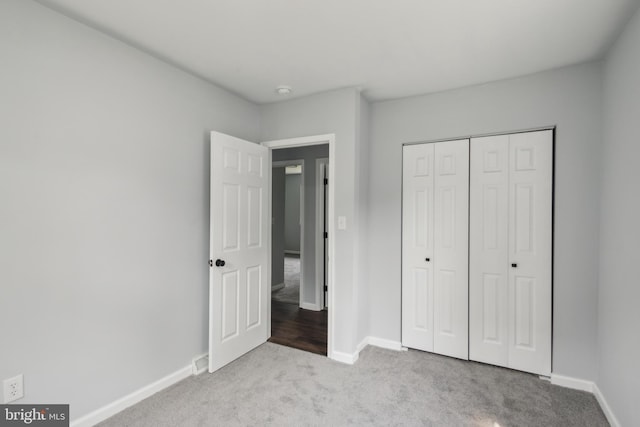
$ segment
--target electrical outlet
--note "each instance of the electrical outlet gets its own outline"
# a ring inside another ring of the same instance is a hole
[[[12,378],[4,380],[3,384],[4,394],[4,403],[8,403],[22,398],[24,396],[23,381],[23,375],[21,374]]]

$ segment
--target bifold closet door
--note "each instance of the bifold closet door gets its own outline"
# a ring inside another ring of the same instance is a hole
[[[477,138],[471,139],[470,180],[470,269],[469,273],[470,323],[470,359],[543,375],[551,375],[551,308],[552,198],[553,139],[552,130],[543,131]]]
[[[403,240],[402,267],[402,341],[405,346],[464,359],[468,359],[468,226],[469,140],[452,141],[405,146],[403,150]]]
[[[402,345],[408,347],[433,352],[433,297],[434,293],[433,282],[433,251],[434,239],[433,235],[434,221],[434,143],[403,146],[403,168],[402,249]]]

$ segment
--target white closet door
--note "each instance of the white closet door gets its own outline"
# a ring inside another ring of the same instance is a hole
[[[420,144],[403,147],[403,207],[402,216],[403,220],[402,241],[402,344],[407,347],[433,352],[433,261],[433,244],[434,208],[433,204],[434,166],[434,144]]]
[[[471,139],[470,182],[470,314],[470,359],[501,366],[508,366],[508,286],[509,280],[508,217],[509,135],[502,135]]]
[[[547,131],[523,133],[510,135],[509,154],[510,159],[509,194],[509,283],[510,295],[508,320],[511,330],[509,336],[509,367],[542,375],[551,375],[551,302],[552,205],[552,168],[553,162],[552,131]]]
[[[434,245],[432,262],[434,266],[434,352],[468,360],[468,248],[469,140],[465,140],[435,143],[434,224]]]
[[[552,178],[553,157],[552,148],[552,130],[471,139],[470,246],[470,359],[543,375],[549,375],[551,370],[551,312]]]

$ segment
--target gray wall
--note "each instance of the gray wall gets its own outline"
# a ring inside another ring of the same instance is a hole
[[[285,176],[285,228],[284,233],[285,247],[285,251],[300,252],[300,247],[301,228],[300,225],[300,207],[301,174],[291,174]],[[310,226],[314,224],[304,224]]]
[[[593,63],[508,80],[429,95],[373,104],[370,167],[368,262],[371,268],[368,281],[371,287],[370,335],[400,341],[401,215],[401,143],[432,140],[557,125],[555,189],[555,198],[553,372],[590,380],[596,380],[596,359],[598,248],[601,124],[601,64]]]
[[[638,129],[638,121],[640,114],[640,12],[636,12],[622,35],[608,55],[604,75],[604,100],[603,179],[601,205],[601,234],[599,304],[599,372],[598,385],[622,426],[640,426],[640,412],[637,407],[640,400],[640,363],[640,341],[638,333],[640,322],[640,285],[637,269],[640,264],[640,188],[640,169],[636,163],[640,155],[640,139]]]
[[[284,283],[284,239],[285,217],[285,171],[284,167],[277,167],[272,169],[272,244],[271,257],[272,287],[279,285]]]
[[[304,208],[304,236],[303,275],[303,303],[316,304],[315,292],[316,272],[315,266],[316,260],[315,253],[316,235],[315,237],[316,230],[315,226],[316,222],[316,194],[315,163],[317,158],[327,158],[329,154],[327,144],[297,148],[277,149],[272,151],[272,161],[295,160],[301,159],[304,160]],[[294,176],[298,183],[296,199],[298,215],[300,214],[299,188],[301,175],[287,175],[287,178]],[[299,216],[296,220],[295,225],[299,224]],[[292,207],[291,210],[297,210]]]
[[[358,238],[357,231],[358,219],[355,215],[356,211],[357,197],[356,171],[354,167],[358,154],[356,142],[358,135],[357,111],[359,104],[359,93],[354,89],[344,89],[278,103],[262,105],[260,109],[262,116],[262,140],[270,140],[332,133],[336,135],[336,160],[333,166],[336,175],[335,216],[345,216],[347,220],[347,230],[337,230],[334,237],[336,249],[335,259],[332,260],[336,277],[333,292],[340,305],[333,307],[335,320],[333,333],[334,345],[333,351],[351,354],[356,350],[358,316],[355,303],[357,284],[354,280],[358,263],[357,256]]]
[[[0,353],[0,380],[24,372],[26,403],[69,402],[73,419],[124,396],[188,365],[193,357],[207,351],[209,203],[209,130],[215,130],[258,141],[260,117],[258,107],[29,0],[4,0],[0,2],[0,118],[0,266],[2,343]]]

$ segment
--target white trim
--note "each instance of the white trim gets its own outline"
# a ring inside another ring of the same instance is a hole
[[[352,354],[334,351],[330,357],[332,359],[342,363],[353,364],[359,359],[360,352],[368,345],[370,345],[396,351],[404,351],[400,342],[375,337],[367,336],[356,346],[356,350]]]
[[[316,234],[316,243],[315,248],[316,260],[315,264],[316,278],[316,305],[321,308],[325,308],[324,299],[324,279],[323,275],[324,271],[325,256],[324,245],[324,217],[325,211],[324,188],[324,172],[329,162],[329,158],[318,158],[315,163],[316,173],[315,177],[316,181],[316,208],[315,212]]]
[[[317,304],[305,302],[303,302],[300,304],[300,308],[307,310],[316,311],[322,311],[322,307],[318,306]]]
[[[335,134],[325,134],[321,135],[318,135],[302,137],[298,137],[285,139],[265,141],[260,144],[271,149],[280,148],[299,147],[303,146],[314,145],[318,145],[327,143],[331,145],[331,144],[335,142]]]
[[[268,249],[267,272],[267,286],[273,290],[272,281],[272,240],[273,218],[272,185],[272,176],[273,168],[272,151],[267,149],[267,157],[268,165],[272,165],[268,169],[267,179],[268,183],[267,187],[268,195],[267,199],[268,207],[268,214],[271,219],[268,233],[267,234],[267,240],[266,244]],[[270,293],[268,300],[266,317],[267,315],[267,331],[265,339],[265,343],[271,336],[271,330],[272,326],[271,322],[272,308],[271,304],[272,296]],[[284,276],[283,278],[283,287],[284,285]]]
[[[368,345],[370,345],[378,347],[396,351],[403,351],[403,348],[401,342],[371,336],[367,337]]]
[[[355,352],[351,354],[337,351],[333,351],[331,354],[330,358],[335,361],[351,365],[355,364],[359,357],[359,352]]]
[[[121,398],[75,420],[70,423],[70,427],[86,427],[93,426],[99,423],[135,404],[168,387],[192,375],[192,365],[190,364],[179,370],[164,377]]]
[[[593,393],[608,421],[611,427],[621,427],[621,424],[615,416],[611,408],[597,385],[598,384],[593,384]]]
[[[192,373],[194,376],[202,373],[208,370],[208,358],[209,354],[208,353],[204,353],[204,354],[198,356],[192,359]],[[198,367],[197,365],[199,360],[205,360],[206,362],[203,367],[199,368]]]
[[[335,304],[333,286],[336,282],[335,277],[335,270],[333,267],[333,261],[335,258],[335,240],[333,237],[336,233],[334,216],[335,218],[335,167],[329,167],[328,220],[328,231],[329,235],[328,244],[328,297],[329,301],[327,341],[327,353],[328,357],[335,360],[339,360],[345,353],[334,352],[335,326]],[[264,147],[270,148],[269,153],[269,161],[272,162],[272,156],[271,149],[325,144],[329,144],[329,165],[335,165],[335,134],[320,135],[277,140],[261,142]],[[271,324],[271,305],[269,301],[268,308],[268,327],[270,332]],[[269,209],[271,209],[271,171],[269,177]],[[271,245],[271,232],[269,232],[267,245]],[[268,285],[271,284],[271,276],[269,271],[268,278]],[[269,268],[271,260],[269,255]]]
[[[586,380],[560,375],[552,373],[550,378],[551,384],[563,387],[589,392],[593,394],[598,402],[605,416],[612,427],[620,427],[621,425],[615,416],[611,408],[596,383]]]
[[[593,392],[594,386],[595,385],[592,381],[584,380],[552,373],[550,377],[551,384],[573,389],[590,392]]]
[[[366,337],[357,345],[356,349],[356,353],[359,355],[360,352],[368,345],[369,345],[369,341],[370,337]]]

